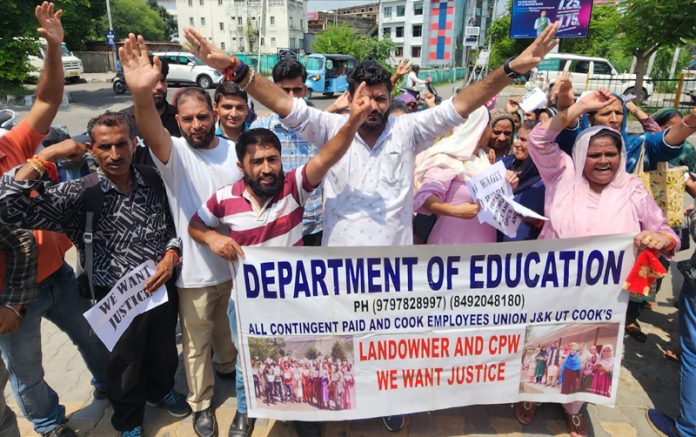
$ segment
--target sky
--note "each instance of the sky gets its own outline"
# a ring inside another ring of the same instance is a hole
[[[345,7],[350,7],[363,4],[374,3],[378,0],[371,1],[367,0],[306,0],[307,4],[307,12],[330,10]]]

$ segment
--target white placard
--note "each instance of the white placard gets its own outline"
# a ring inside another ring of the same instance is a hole
[[[83,314],[94,331],[110,352],[136,316],[168,302],[168,298],[165,286],[161,286],[154,292],[149,294],[143,290],[144,283],[154,274],[156,267],[154,261],[147,261],[133,269],[116,284],[107,295],[94,306]]]
[[[546,106],[547,102],[547,97],[545,93],[539,87],[535,87],[525,94],[519,103],[520,108],[526,113],[532,112],[536,109]]]

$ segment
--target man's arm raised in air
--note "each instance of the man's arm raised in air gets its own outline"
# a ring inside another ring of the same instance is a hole
[[[253,81],[248,86],[246,90],[249,95],[258,101],[264,106],[276,113],[282,118],[286,117],[292,110],[293,99],[278,86],[264,77],[260,74],[255,74]],[[213,45],[204,37],[193,28],[187,26],[184,30],[184,34],[190,45],[188,48],[194,55],[210,66],[222,72],[231,66],[234,68],[241,62],[235,57],[227,54],[223,51]],[[245,87],[245,81],[240,84]]]
[[[61,52],[61,46],[64,34],[61,22],[62,10],[55,11],[53,3],[44,2],[35,8],[35,15],[40,26],[37,31],[47,42],[47,48],[44,61],[45,68],[40,77],[36,90],[36,96],[35,101],[26,119],[29,124],[38,132],[45,134],[49,131],[51,124],[57,113],[62,100],[64,85],[64,76]]]
[[[467,117],[471,112],[484,104],[490,99],[495,96],[505,87],[511,83],[511,79],[506,74],[501,66],[480,81],[459,92],[453,101],[456,110],[463,117]],[[517,74],[525,74],[538,65],[544,57],[559,41],[553,37],[560,26],[557,22],[547,27],[520,55],[509,61],[509,68]]]
[[[124,71],[125,79],[133,97],[136,123],[144,141],[159,161],[165,164],[169,161],[172,147],[171,134],[164,128],[152,97],[152,90],[160,78],[162,62],[156,56],[151,65],[143,36],[138,35],[137,39],[132,32],[124,43],[123,47],[119,48],[119,58]]]

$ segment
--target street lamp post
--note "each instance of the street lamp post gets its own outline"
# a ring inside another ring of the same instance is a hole
[[[106,5],[108,22],[110,31],[113,32],[112,15],[111,17],[110,1],[106,0]],[[114,63],[114,71],[115,69],[115,64],[117,59],[116,56],[117,56],[116,49],[116,41],[114,37],[114,43],[112,47]]]

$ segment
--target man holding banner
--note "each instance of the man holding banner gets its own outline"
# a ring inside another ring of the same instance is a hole
[[[470,113],[496,95],[515,78],[525,74],[541,62],[542,58],[559,42],[553,38],[560,24],[554,22],[518,56],[510,60],[487,77],[434,108],[396,118],[388,116],[392,86],[389,73],[374,61],[364,61],[354,69],[349,82],[349,92],[353,99],[360,82],[366,82],[369,95],[375,103],[375,108],[359,128],[352,147],[344,158],[328,172],[324,187],[325,199],[324,232],[321,245],[330,246],[380,245],[412,245],[413,181],[414,160],[417,153],[432,145],[435,139],[462,123]],[[309,108],[301,99],[293,99],[238,59],[215,47],[193,28],[185,28],[185,35],[195,55],[212,67],[222,71],[232,80],[243,85],[251,96],[280,116],[283,124],[298,132],[303,139],[313,144],[325,144],[346,122],[346,117]],[[404,416],[391,416],[384,419],[385,428],[397,432],[405,426]]]
[[[281,142],[274,133],[264,128],[251,129],[241,135],[236,145],[239,167],[243,170],[244,178],[233,185],[221,188],[199,208],[189,224],[189,233],[194,240],[209,247],[212,252],[227,260],[233,260],[244,253],[240,246],[303,246],[302,231],[302,221],[305,203],[314,189],[319,185],[329,169],[342,158],[351,144],[358,128],[375,108],[366,91],[367,85],[363,82],[358,88],[350,116],[338,133],[308,162],[285,175],[281,162]],[[236,378],[237,400],[237,410],[229,436],[249,436],[253,430],[254,420],[248,418],[242,366],[242,361],[238,359]],[[233,341],[237,342],[237,319],[235,301],[230,299],[229,314]],[[223,236],[214,229],[226,224],[230,231],[230,237]],[[281,385],[280,400],[284,398]]]
[[[180,240],[176,238],[165,191],[157,174],[148,167],[132,167],[133,148],[126,114],[107,112],[89,121],[90,148],[99,166],[96,174],[55,185],[45,185],[42,178],[46,172],[49,176],[56,160],[81,159],[86,146],[69,139],[43,150],[16,171],[5,174],[0,185],[0,201],[11,206],[0,211],[0,221],[30,229],[40,229],[66,233],[78,248],[84,269],[86,257],[85,246],[93,243],[92,284],[96,299],[101,299],[124,290],[111,291],[112,287],[135,268],[148,261],[157,261],[155,269],[141,274],[142,282],[121,306],[110,308],[115,299],[101,300],[97,305],[114,329],[125,319],[148,301],[149,294],[157,291],[169,281],[180,258]],[[173,390],[175,373],[178,362],[175,335],[177,320],[177,296],[172,284],[168,284],[168,302],[134,318],[111,350],[107,370],[107,395],[114,409],[111,423],[121,436],[140,437],[146,401],[167,409],[173,416],[182,417],[192,412],[183,396]],[[86,211],[90,206],[86,195],[87,191],[100,193],[101,198],[93,222],[94,231],[89,236],[86,232]],[[97,184],[87,186],[89,178]]]

